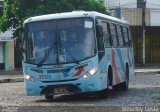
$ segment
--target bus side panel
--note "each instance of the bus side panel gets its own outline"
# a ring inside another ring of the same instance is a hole
[[[112,60],[113,76],[113,85],[115,85],[121,83],[125,81],[126,64],[128,64],[129,68],[129,76],[130,74],[129,78],[131,79],[134,75],[134,61],[133,48],[112,48],[111,55],[112,53]]]
[[[125,81],[125,76],[126,64],[128,64],[129,68],[129,75],[130,75],[129,77],[131,80],[134,75],[134,61],[133,48],[113,48],[112,51],[112,60],[113,76],[113,85],[115,85],[121,83]]]
[[[122,51],[121,50],[123,49],[117,48],[112,48],[111,52],[112,58],[111,62],[112,64],[112,68],[113,72],[112,70],[113,74],[113,85],[119,84],[120,83],[124,81],[124,76],[123,73],[124,75],[124,70],[120,68],[123,68],[120,66],[124,65],[123,66],[125,65],[121,62],[123,62],[123,58]]]
[[[130,74],[129,79],[132,79],[133,78],[135,74],[134,67],[134,55],[133,48],[128,48],[128,52],[127,50],[128,56],[129,61],[130,59],[129,68],[129,76]]]
[[[108,85],[107,86],[108,72],[108,68],[110,64],[111,66],[111,57],[112,59],[111,54],[111,48],[105,48],[105,54],[103,58],[99,61],[99,69],[102,69],[99,71],[101,71],[100,75],[100,79],[102,79],[102,88],[106,89]]]

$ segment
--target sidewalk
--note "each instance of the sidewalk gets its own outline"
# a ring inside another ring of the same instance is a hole
[[[153,65],[149,65],[144,67],[140,66],[135,67],[135,74],[138,75],[136,74],[140,75],[144,75],[157,73],[160,74],[160,66],[158,65],[159,66]]]
[[[146,73],[144,74],[148,73],[146,74],[151,73],[160,73],[160,69],[156,68],[152,69],[147,68],[149,69],[145,68],[146,69],[142,68],[141,69],[137,68],[139,69],[135,69],[135,73]]]
[[[0,83],[6,83],[19,82],[23,82],[24,81],[23,74],[21,70],[17,70],[9,71],[0,70]]]
[[[6,71],[0,70],[0,83],[8,83],[19,82],[23,82],[24,80],[22,71],[20,70]],[[136,67],[135,70],[135,75],[145,75],[149,74],[160,73],[160,67]]]

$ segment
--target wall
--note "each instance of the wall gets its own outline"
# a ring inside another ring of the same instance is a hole
[[[160,25],[159,27],[155,26],[154,27],[152,26],[147,26],[146,29],[146,37],[145,42],[146,50],[145,54],[146,58],[146,62],[147,64],[152,63],[160,63],[160,51],[159,53],[160,45]],[[142,27],[140,26],[131,26],[132,35],[133,39],[134,52],[136,64],[141,64],[142,62]]]
[[[151,12],[150,10],[151,15],[151,19],[150,17],[151,21],[151,26],[160,26],[160,0],[147,0],[146,7],[149,8],[150,8]]]
[[[160,8],[160,0],[146,0],[146,7],[149,8]]]
[[[140,8],[135,8],[137,9],[133,8],[129,9],[131,8],[127,9],[129,8],[124,8],[122,9],[121,10],[121,18],[123,18],[129,22],[131,26],[141,26],[142,24],[142,9]],[[150,26],[151,22],[150,24],[150,9],[146,9],[145,17],[146,19],[146,26]]]
[[[9,41],[5,43],[5,69],[6,71],[11,70],[15,69],[14,68],[14,41]]]
[[[3,52],[3,42],[0,42],[0,63],[4,63],[4,59]]]
[[[11,70],[15,69],[14,68],[14,42],[12,38],[10,37],[13,37],[12,32],[13,34],[13,29],[8,29],[8,31],[4,32],[0,32],[0,41],[4,43],[3,47],[4,49],[3,53],[4,59],[4,66],[6,67],[4,67],[6,71]]]
[[[124,8],[136,8],[137,6],[137,0],[104,0],[104,3],[107,8],[111,9],[119,7]]]
[[[104,0],[104,4],[108,7],[106,8],[115,8],[119,7],[124,8],[137,8],[137,0]],[[146,0],[146,8],[160,8],[160,0]]]
[[[4,70],[4,45],[3,47],[4,43],[2,42],[0,42],[0,70]]]
[[[151,21],[151,26],[160,26],[160,10],[158,11],[159,10],[156,11],[152,10],[151,13],[151,19],[150,17]]]

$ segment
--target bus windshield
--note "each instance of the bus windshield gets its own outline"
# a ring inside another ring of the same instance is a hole
[[[47,64],[69,63],[71,63],[78,62],[87,58],[92,57],[95,55],[96,51],[95,38],[93,20],[90,18],[75,18],[73,19],[68,19],[50,20],[42,21],[27,23],[25,25],[25,31],[26,51],[26,62],[28,63],[40,65]]]

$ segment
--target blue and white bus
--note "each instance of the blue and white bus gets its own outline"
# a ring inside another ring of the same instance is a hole
[[[113,89],[128,90],[129,80],[134,74],[134,58],[131,35],[128,23],[124,20],[119,19],[103,14],[93,11],[72,11],[74,12],[61,13],[32,17],[28,19],[24,22],[23,54],[23,68],[24,76],[25,80],[26,92],[28,96],[33,96],[44,95],[47,100],[54,98],[54,95],[61,94],[91,93],[98,92],[102,93],[105,97],[107,95],[107,91],[109,87],[113,87]]]

